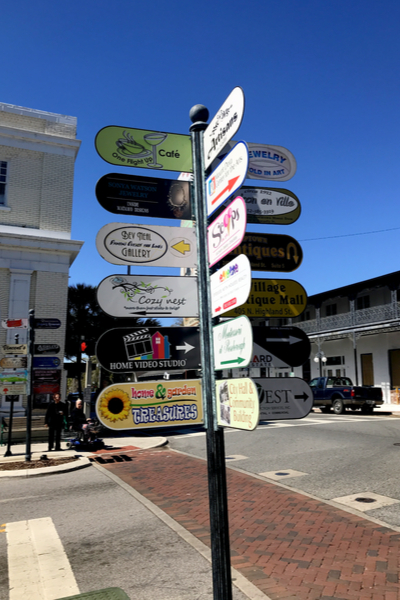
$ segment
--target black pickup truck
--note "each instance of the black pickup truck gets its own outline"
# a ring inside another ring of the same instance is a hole
[[[358,408],[365,414],[372,414],[374,407],[379,406],[383,404],[382,393],[382,389],[378,387],[360,386],[354,386],[350,378],[346,377],[320,377],[312,380],[309,385],[312,390],[314,398],[314,406],[319,407],[322,412],[329,412],[332,408],[335,414],[342,414],[348,408],[354,410]]]

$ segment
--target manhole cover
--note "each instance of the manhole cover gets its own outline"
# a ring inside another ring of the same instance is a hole
[[[363,503],[372,503],[376,502],[376,500],[372,498],[363,497],[359,497],[355,499],[355,501]]]
[[[289,473],[285,472],[276,472],[275,475],[280,476],[284,476],[289,475]]]

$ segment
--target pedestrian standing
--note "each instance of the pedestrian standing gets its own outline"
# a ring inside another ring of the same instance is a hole
[[[64,425],[64,419],[67,415],[67,408],[65,403],[61,402],[60,394],[56,392],[53,396],[53,402],[49,406],[46,413],[45,424],[49,429],[48,442],[48,451],[52,451],[55,437],[55,451],[61,451],[61,431]]]

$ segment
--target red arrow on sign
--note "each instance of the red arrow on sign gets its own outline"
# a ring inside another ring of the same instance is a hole
[[[225,193],[230,191],[234,186],[236,182],[239,178],[239,176],[236,177],[228,181],[228,185],[224,189],[217,197],[212,200],[212,205],[219,200],[219,198],[223,196]]]

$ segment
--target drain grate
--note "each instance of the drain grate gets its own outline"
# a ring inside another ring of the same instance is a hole
[[[358,497],[354,499],[356,500],[355,501],[363,503],[372,503],[376,502],[376,499],[365,497]]]

